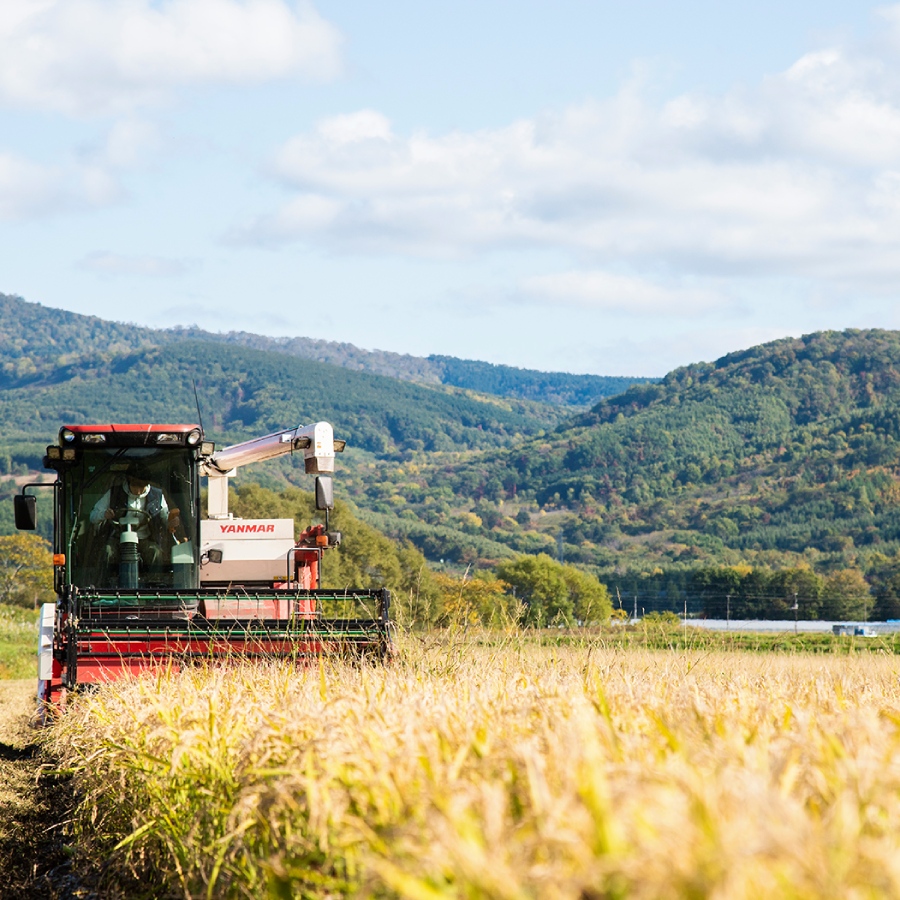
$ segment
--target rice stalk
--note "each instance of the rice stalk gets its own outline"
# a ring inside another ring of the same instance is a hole
[[[327,660],[301,670],[277,661],[169,672],[117,682],[79,699],[51,733],[61,764],[79,770],[78,844],[83,860],[112,854],[107,886],[132,896],[236,897],[401,897],[409,900],[644,897],[879,897],[900,895],[900,684],[893,656],[832,657],[677,653],[535,646],[512,635],[499,646],[455,638],[450,642],[406,640],[400,660],[385,668]]]

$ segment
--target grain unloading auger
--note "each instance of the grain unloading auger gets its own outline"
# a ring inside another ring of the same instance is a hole
[[[339,653],[383,658],[390,652],[389,592],[382,590],[323,590],[320,579],[323,552],[340,544],[341,535],[328,529],[335,455],[345,444],[334,439],[331,424],[321,422],[257,438],[216,451],[197,425],[68,425],[60,429],[58,443],[47,448],[44,465],[58,474],[54,484],[28,484],[15,499],[16,527],[33,531],[36,525],[36,487],[52,488],[54,499],[54,577],[57,600],[41,610],[38,695],[42,701],[58,703],[68,689],[111,680],[164,662],[177,667],[197,658],[246,657],[303,657]],[[306,473],[315,475],[316,506],[325,512],[325,525],[310,526],[296,541],[292,519],[236,519],[228,512],[228,480],[239,467],[289,453],[302,453]],[[200,519],[200,477],[208,478],[207,519]]]

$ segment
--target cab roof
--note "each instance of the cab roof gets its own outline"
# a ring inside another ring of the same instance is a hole
[[[61,427],[77,434],[91,433],[118,434],[171,433],[185,434],[200,428],[200,424],[101,424],[83,425],[65,425]]]

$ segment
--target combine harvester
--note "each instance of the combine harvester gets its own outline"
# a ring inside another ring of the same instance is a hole
[[[67,690],[113,680],[164,662],[177,667],[197,659],[214,660],[233,656],[302,659],[323,654],[348,654],[383,659],[391,652],[388,590],[322,590],[320,577],[323,552],[340,544],[341,534],[328,530],[328,513],[333,507],[334,454],[343,450],[345,441],[334,441],[332,425],[322,422],[257,438],[216,451],[198,425],[70,425],[60,428],[58,443],[47,448],[44,465],[58,474],[54,484],[27,484],[15,499],[16,528],[36,529],[36,487],[54,490],[54,585],[58,600],[41,607],[38,696],[43,703],[63,706]],[[239,467],[290,453],[302,453],[307,474],[315,475],[316,507],[325,512],[325,524],[308,527],[295,542],[293,519],[236,519],[228,512],[228,481]],[[208,517],[201,520],[200,477],[208,478]]]

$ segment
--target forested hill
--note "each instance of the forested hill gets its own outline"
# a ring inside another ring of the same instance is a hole
[[[309,421],[328,420],[352,447],[383,456],[412,451],[458,451],[497,446],[548,427],[547,406],[471,394],[442,386],[428,387],[311,361],[244,348],[193,341],[183,341],[112,356],[101,354],[56,367],[48,379],[0,390],[0,454],[0,474],[13,463],[39,465],[42,447],[54,439],[61,423],[90,421],[161,422],[198,420],[194,391],[195,383],[206,430],[215,440],[239,440]]]
[[[10,388],[52,380],[57,370],[85,357],[102,357],[107,359],[142,348],[159,345],[160,338],[156,331],[128,324],[108,322],[97,317],[82,315],[63,310],[48,308],[0,293],[0,388]]]
[[[356,370],[244,345],[273,339],[156,331],[58,311],[0,295],[0,475],[37,468],[43,448],[64,420],[195,420],[193,383],[197,384],[207,430],[218,441],[238,440],[306,420],[329,419],[352,449],[341,461],[341,493],[356,501],[360,513],[386,532],[410,537],[430,558],[479,565],[514,552],[548,552],[585,565],[620,585],[663,579],[665,590],[709,566],[751,566],[756,571],[809,567],[821,573],[864,573],[874,585],[885,572],[900,572],[900,333],[880,330],[828,332],[774,342],[676,370],[657,383],[636,384],[572,417],[570,405],[584,401],[583,385],[550,375],[443,358],[415,363],[444,366],[440,379],[418,384],[365,371],[356,347],[346,351]],[[554,399],[556,406],[509,397],[516,394]]]
[[[305,337],[275,338],[243,332],[214,333],[197,328],[152,329],[49,308],[0,293],[0,387],[10,387],[54,379],[56,367],[70,365],[82,357],[111,359],[123,353],[186,341],[199,341],[243,347],[327,363],[349,369],[420,383],[453,386],[484,393],[581,409],[647,379],[542,372],[443,356],[421,357],[375,350],[364,350],[351,344],[318,340]]]
[[[462,462],[417,472],[432,493],[448,497],[443,510],[410,504],[412,511],[435,527],[459,525],[477,537],[518,549],[562,550],[568,558],[614,570],[709,563],[872,567],[899,553],[900,538],[900,333],[874,330],[821,333],[769,343],[721,359],[676,370],[659,383],[633,387],[623,394],[600,403],[574,423],[505,451],[487,451]],[[404,484],[416,480],[402,467],[394,476]]]
[[[565,373],[552,373],[443,356],[430,356],[427,360],[440,370],[441,383],[493,394],[555,404],[582,407],[589,406],[600,398],[617,395],[636,383],[647,383],[648,379],[609,376],[577,375]]]

